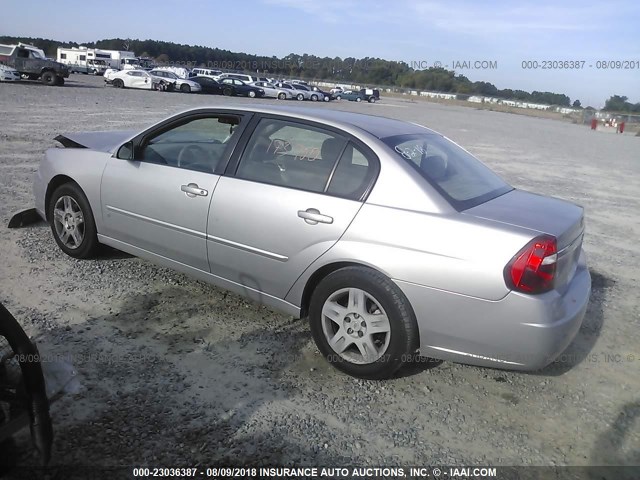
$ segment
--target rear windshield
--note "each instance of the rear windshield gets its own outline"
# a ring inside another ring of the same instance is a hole
[[[432,185],[459,211],[471,208],[501,195],[514,189],[472,155],[454,143],[437,134],[413,134],[388,137],[381,139]]]

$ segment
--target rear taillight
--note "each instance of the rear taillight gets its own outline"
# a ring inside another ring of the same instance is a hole
[[[557,257],[557,245],[555,237],[544,235],[534,239],[518,252],[507,265],[504,272],[505,280],[510,288],[522,292],[532,294],[542,293],[553,289]]]

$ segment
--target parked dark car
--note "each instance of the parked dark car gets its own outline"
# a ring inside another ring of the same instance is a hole
[[[340,92],[335,94],[335,98],[339,100],[342,99],[359,102],[364,101],[371,103],[375,103],[379,98],[379,90],[375,89],[361,89],[357,91],[346,91]]]
[[[52,424],[49,412],[49,401],[47,394],[45,381],[37,347],[30,339],[10,312],[0,302],[0,477],[7,473],[2,470],[12,463],[10,442],[11,436],[22,428],[30,425],[33,444],[38,451],[43,465],[47,464],[50,458],[53,436]]]
[[[355,101],[359,102],[364,100],[364,95],[361,94],[360,91],[344,90],[346,91],[338,92],[335,95],[335,99],[339,100],[343,99],[351,101]]]
[[[312,86],[308,88],[310,88],[314,91],[320,93],[324,96],[323,101],[327,102],[336,98],[329,92],[321,90],[318,86]]]
[[[376,101],[380,100],[380,93],[378,89],[362,89],[361,88],[360,93],[364,95],[364,99],[369,102],[372,103],[376,102]]]
[[[196,76],[194,77],[190,77],[189,79],[201,85],[202,89],[201,92],[208,94],[222,94],[223,90],[222,86],[215,80],[209,77],[201,76]]]
[[[256,97],[263,97],[265,93],[263,89],[249,85],[240,80],[231,78],[225,78],[220,81],[223,95],[228,96],[245,96],[253,98]]]

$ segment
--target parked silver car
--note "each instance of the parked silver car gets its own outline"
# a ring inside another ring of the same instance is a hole
[[[178,270],[309,321],[314,340],[327,361],[353,376],[385,379],[417,355],[492,367],[526,370],[543,368],[565,349],[579,330],[590,295],[590,278],[582,248],[584,227],[583,208],[565,201],[514,189],[461,147],[426,127],[385,118],[337,111],[266,106],[200,108],[180,113],[140,132],[97,132],[56,137],[65,148],[48,149],[35,176],[34,189],[37,212],[50,223],[56,243],[73,258],[91,257],[99,242]]]
[[[279,82],[275,84],[276,88],[289,90],[294,98],[300,101],[305,100],[317,101],[320,100],[320,101],[324,100],[324,96],[321,92],[312,91],[304,85],[300,84],[291,83],[283,82]]]
[[[162,78],[175,83],[175,89],[180,91],[184,93],[199,92],[203,89],[200,84],[191,80],[181,78],[173,72],[166,70],[157,69],[149,72],[151,75]]]
[[[285,88],[280,88],[271,83],[266,82],[262,81],[259,81],[248,84],[262,89],[265,93],[265,97],[270,97],[280,99],[280,100],[291,99],[293,98],[293,90]]]

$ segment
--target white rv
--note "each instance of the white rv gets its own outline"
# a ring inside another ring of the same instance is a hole
[[[58,47],[57,52],[57,61],[67,65],[72,73],[74,72],[87,74],[102,75],[111,65],[111,55],[99,49],[88,48],[83,46],[68,48]]]

